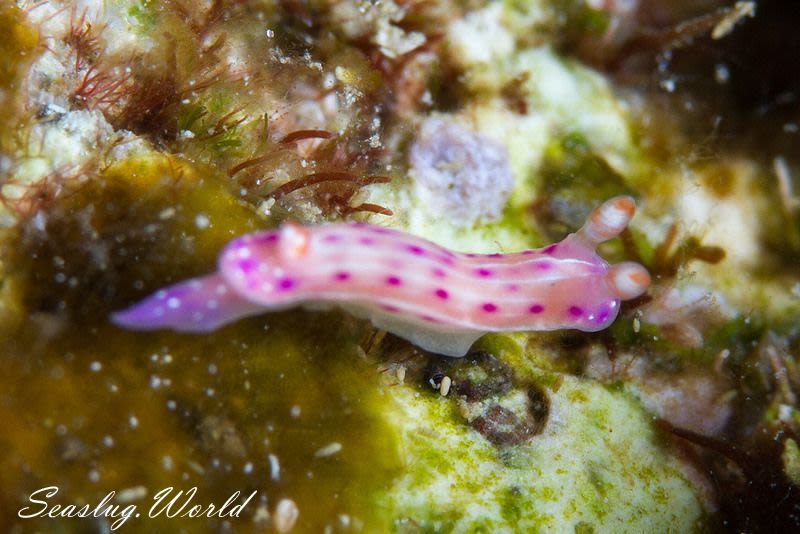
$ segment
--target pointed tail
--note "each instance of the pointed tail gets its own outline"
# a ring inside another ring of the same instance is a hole
[[[146,330],[169,329],[184,332],[207,332],[246,316],[257,314],[263,311],[262,307],[244,299],[234,292],[220,274],[215,274],[185,281],[163,289],[126,309],[112,314],[111,321],[121,327],[134,330]]]

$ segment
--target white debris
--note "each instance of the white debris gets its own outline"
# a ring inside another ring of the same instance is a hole
[[[278,457],[274,454],[268,454],[268,459],[270,470],[270,479],[274,481],[278,481],[280,477],[280,465]]]
[[[333,442],[317,450],[314,454],[315,457],[320,458],[329,457],[334,455],[341,451],[343,447],[341,443],[337,442]]]
[[[277,503],[272,519],[273,521],[273,525],[278,532],[283,533],[290,532],[294,527],[299,516],[299,510],[296,504],[292,499],[284,498]]]

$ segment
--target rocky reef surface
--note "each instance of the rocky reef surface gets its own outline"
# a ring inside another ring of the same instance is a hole
[[[0,258],[0,526],[5,531],[91,532],[125,528],[145,531],[284,532],[705,532],[723,527],[751,531],[800,526],[800,415],[798,411],[800,331],[799,77],[800,41],[792,32],[800,11],[777,2],[551,1],[165,0],[21,1],[0,5]],[[206,335],[126,331],[109,324],[108,315],[168,284],[214,270],[218,251],[235,236],[287,222],[363,221],[407,231],[460,251],[490,253],[544,246],[577,229],[594,206],[619,193],[635,196],[640,208],[629,230],[600,249],[608,261],[641,261],[654,277],[648,294],[626,304],[612,328],[592,334],[569,331],[486,335],[461,360],[430,354],[341,311],[290,310],[246,319]],[[120,509],[134,504],[142,515],[117,524],[118,517],[21,517],[32,492],[57,486],[52,505],[96,506],[111,490]],[[160,491],[198,489],[193,504],[222,503],[235,492],[253,496],[237,517],[190,517],[182,512],[148,514]]]

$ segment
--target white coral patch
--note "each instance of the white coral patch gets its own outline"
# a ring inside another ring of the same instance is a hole
[[[508,153],[504,147],[458,123],[440,118],[431,118],[424,123],[410,151],[410,173],[413,178],[415,191],[425,202],[429,208],[444,215],[455,225],[468,226],[480,220],[495,220],[500,217],[513,188],[513,180],[508,161]]]

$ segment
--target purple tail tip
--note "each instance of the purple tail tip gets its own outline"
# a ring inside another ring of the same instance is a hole
[[[214,274],[207,276],[188,280],[163,289],[126,309],[112,314],[110,319],[115,325],[132,330],[147,330],[170,329],[182,332],[208,332],[243,317],[258,314],[264,309],[260,306],[244,299],[234,292],[220,275]]]

